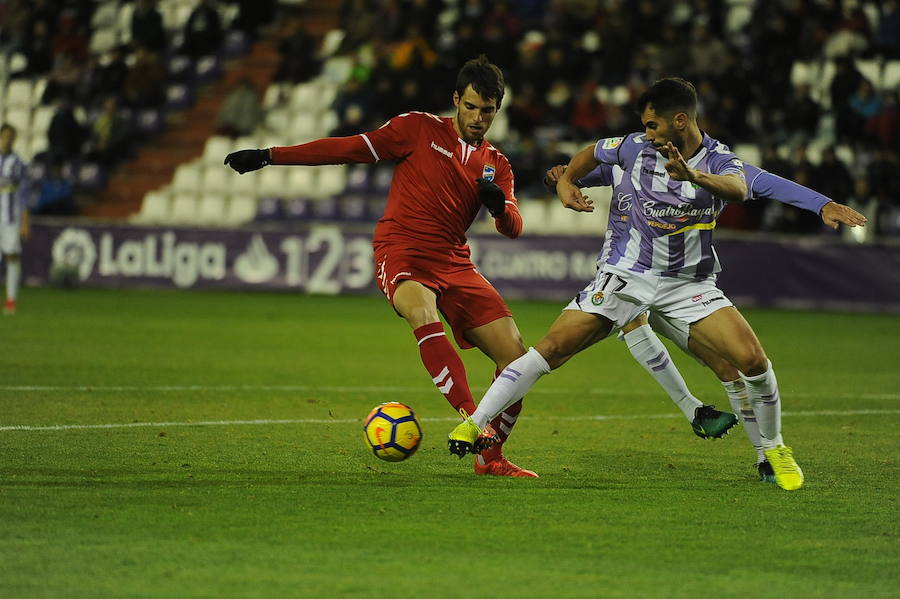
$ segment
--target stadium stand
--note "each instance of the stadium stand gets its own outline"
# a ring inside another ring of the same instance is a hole
[[[629,105],[642,88],[660,76],[679,74],[694,81],[703,96],[703,128],[737,149],[744,159],[767,167],[765,147],[777,147],[779,174],[791,177],[807,166],[795,161],[800,146],[813,168],[830,147],[857,183],[843,200],[871,209],[887,234],[900,222],[897,91],[900,86],[900,59],[888,25],[898,20],[888,4],[866,0],[823,8],[817,3],[694,2],[630,7],[623,3],[531,2],[501,2],[449,0],[366,2],[367,14],[354,14],[352,1],[339,4],[323,0],[260,2],[273,7],[268,19],[241,15],[235,2],[211,2],[222,28],[212,47],[192,42],[186,27],[200,0],[108,0],[91,3],[62,1],[57,22],[47,23],[48,35],[56,35],[64,19],[76,22],[72,48],[84,47],[82,79],[76,99],[76,118],[86,129],[97,117],[97,103],[112,80],[128,90],[124,77],[138,45],[158,51],[166,75],[161,103],[124,102],[119,111],[133,125],[134,151],[113,165],[104,165],[83,155],[69,160],[64,169],[74,180],[85,215],[166,222],[242,224],[257,218],[290,221],[327,217],[358,222],[374,218],[390,182],[390,170],[368,166],[276,169],[236,177],[221,166],[222,157],[232,149],[294,144],[329,135],[344,135],[377,127],[393,115],[410,108],[448,114],[446,83],[461,62],[482,51],[503,67],[510,87],[489,137],[503,148],[518,175],[517,190],[525,214],[541,214],[546,195],[536,175],[591,140],[639,128]],[[38,68],[28,31],[2,31],[0,69],[2,118],[21,130],[16,149],[30,160],[47,156],[54,108],[45,103],[52,63]],[[256,86],[265,118],[252,135],[235,139],[215,134],[215,118],[222,100],[240,79],[248,77]],[[546,218],[528,218],[530,230],[576,231],[579,225],[549,211]],[[763,226],[785,231],[778,218],[736,219],[731,226]],[[666,23],[657,40],[639,35],[646,22]],[[812,131],[800,130],[797,116],[809,115]],[[10,2],[14,9],[31,16],[28,2]],[[794,104],[793,92],[808,88],[808,98]],[[584,101],[591,119],[584,119],[578,103]]]

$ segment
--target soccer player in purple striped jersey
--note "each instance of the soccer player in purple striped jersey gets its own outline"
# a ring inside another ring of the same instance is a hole
[[[12,149],[16,138],[16,129],[5,123],[0,126],[0,252],[6,267],[6,299],[4,305],[4,314],[11,315],[15,313],[20,279],[20,271],[21,237],[28,237],[28,220],[25,205],[28,189],[28,182],[25,163],[21,159]]]
[[[756,451],[756,467],[761,480],[774,483],[775,479],[771,466],[765,457],[754,412],[743,380],[737,370],[721,356],[690,338],[690,324],[683,320],[672,319],[654,310],[649,313],[649,325],[652,330],[672,340],[679,348],[715,373],[725,389],[734,412],[740,414],[747,436]],[[851,227],[865,224],[866,218],[855,210],[805,187],[744,162],[745,180],[748,187],[748,199],[768,198],[820,214],[826,225],[836,228],[840,222]],[[602,164],[576,182],[580,188],[614,186],[608,218],[606,239],[598,258],[598,273],[602,268],[611,248],[627,233],[628,211],[634,196],[634,188],[619,166]],[[691,395],[673,395],[670,391],[687,392],[687,387],[673,388],[664,384],[672,374],[648,368],[648,372],[656,378],[663,377],[659,382],[670,394],[690,422],[692,412],[703,404]],[[558,179],[567,168],[563,165],[557,165],[548,170],[544,182],[550,192],[555,192]],[[566,309],[581,309],[581,303],[594,294],[595,279]],[[639,360],[646,369],[647,363]]]
[[[660,381],[664,372],[668,377],[662,384],[675,400],[685,383],[672,364],[667,351],[646,323],[646,312],[653,310],[671,319],[687,322],[691,339],[722,357],[740,373],[758,422],[764,454],[772,466],[777,484],[788,491],[802,487],[803,474],[781,436],[781,407],[777,383],[771,364],[751,327],[714,283],[720,267],[711,242],[716,219],[727,201],[743,201],[748,193],[743,164],[726,146],[704,134],[696,123],[697,95],[691,83],[674,78],[657,81],[637,102],[645,132],[602,140],[576,154],[557,183],[557,193],[563,205],[577,211],[593,211],[593,203],[581,193],[576,181],[604,163],[619,167],[634,192],[630,205],[622,206],[628,217],[623,235],[605,249],[603,266],[590,293],[576,299],[579,309],[565,309],[544,338],[502,372],[471,416],[471,427],[478,430],[505,407],[524,395],[539,377],[562,365],[578,352],[620,328],[633,355]]]

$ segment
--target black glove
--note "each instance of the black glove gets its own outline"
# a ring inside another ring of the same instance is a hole
[[[479,178],[475,180],[478,185],[478,197],[482,204],[487,207],[492,217],[497,218],[503,215],[505,208],[506,198],[504,193],[500,187],[495,183],[484,178]]]
[[[224,160],[224,164],[229,166],[240,174],[260,169],[272,163],[271,162],[269,149],[248,149],[229,153]]]

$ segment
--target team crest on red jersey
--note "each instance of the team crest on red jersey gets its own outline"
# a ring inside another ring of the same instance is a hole
[[[482,178],[483,178],[489,181],[493,181],[495,173],[495,168],[493,165],[485,164],[483,167]]]

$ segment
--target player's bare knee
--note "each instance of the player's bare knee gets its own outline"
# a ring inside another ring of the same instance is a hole
[[[413,329],[436,322],[440,320],[437,312],[426,306],[415,306],[413,307],[405,307],[402,309],[398,309],[398,313],[406,320]]]
[[[769,364],[767,356],[761,347],[750,347],[740,358],[739,370],[745,375],[750,376],[754,376],[762,374],[768,370]]]
[[[566,340],[554,335],[548,335],[535,345],[535,349],[544,357],[551,369],[556,369],[568,360],[576,352]]]

